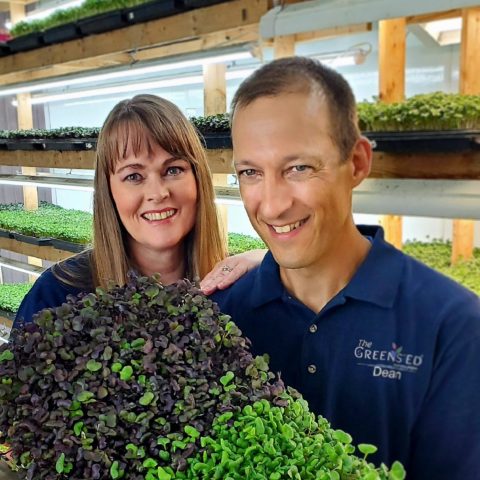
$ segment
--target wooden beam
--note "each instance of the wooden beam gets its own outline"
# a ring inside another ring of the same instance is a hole
[[[460,60],[460,76],[459,81],[460,93],[467,94],[480,94],[480,80],[477,70],[477,66],[480,59],[480,52],[478,47],[480,44],[480,7],[462,10],[462,30]],[[454,219],[453,224],[452,255],[451,260],[453,265],[461,259],[469,259],[473,257],[474,241],[474,222],[470,220]]]
[[[361,33],[368,32],[372,30],[372,23],[368,22],[370,23],[365,23],[352,25],[344,27],[334,27],[327,29],[313,31],[295,34],[294,37],[296,43],[315,41],[321,39],[325,39],[348,35]]]
[[[462,11],[462,32],[461,41],[460,64],[460,77],[459,79],[460,93],[465,94],[480,94],[480,75],[478,75],[477,66],[480,59],[480,7],[478,8],[467,9]]]
[[[15,239],[0,237],[0,249],[11,251],[20,254],[53,262],[57,262],[73,255],[73,253],[57,249],[51,246],[41,246],[25,243],[27,242],[21,242]]]
[[[0,164],[10,166],[19,166],[43,168],[57,168],[80,169],[94,169],[95,155],[95,151],[20,151],[22,150],[6,151],[1,150],[0,153]]]
[[[407,153],[401,154],[381,152],[374,152],[372,170],[369,178],[443,179],[466,180],[480,180],[480,151],[471,151],[458,153]],[[93,169],[95,155],[94,151],[0,151],[0,165],[20,166],[24,165],[42,168]],[[211,149],[206,151],[211,171],[215,174],[225,174],[234,173],[232,166],[232,151],[228,149]]]
[[[205,35],[230,29],[252,25],[257,25],[260,19],[268,10],[268,0],[235,0],[228,2],[194,10],[177,15],[131,26],[101,34],[89,36],[76,40],[4,57],[0,59],[0,75],[9,73],[42,68],[107,55],[133,50],[137,50],[156,45],[163,45],[184,40],[194,39]]]
[[[390,103],[403,101],[405,93],[406,42],[406,22],[404,18],[398,19],[379,21],[379,78],[380,100],[386,103]]]
[[[476,151],[474,152],[446,153],[407,153],[401,154],[381,152],[374,152],[371,172],[368,178],[378,178],[431,179],[470,180],[480,180],[480,152]]]
[[[288,35],[284,36],[276,36],[274,39],[274,58],[276,59],[294,56],[295,54],[295,35]]]
[[[406,17],[407,24],[413,24],[424,23],[453,18],[461,16],[461,9],[454,9],[446,11],[419,15],[410,16]]]
[[[226,97],[226,68],[225,64],[210,64],[204,66],[203,70],[204,82],[204,115],[213,115],[227,112]],[[224,205],[217,205],[217,210],[225,236],[228,232],[228,206]],[[228,186],[228,175],[222,174],[213,174],[213,183],[215,187],[224,187]]]
[[[176,42],[154,47],[148,46],[142,49],[128,50],[118,53],[107,54],[40,68],[28,69],[11,73],[0,74],[0,84],[6,85],[14,83],[25,82],[44,79],[73,72],[87,71],[94,69],[125,65],[129,65],[135,62],[164,58],[195,52],[206,51],[217,48],[231,46],[258,41],[258,24],[253,24],[200,35],[192,39],[182,39]],[[68,45],[67,42],[61,45]],[[0,57],[0,66],[2,59]]]
[[[403,242],[402,238],[403,232],[403,225],[402,216],[396,215],[383,215],[380,219],[380,223],[384,230],[385,238],[386,239],[397,248],[401,250]]]
[[[468,260],[473,258],[474,222],[471,220],[455,219],[453,223],[452,248],[452,255],[451,260],[452,264],[456,264],[461,260]]]
[[[226,68],[225,64],[208,64],[203,67],[204,87],[204,115],[214,115],[224,113],[226,112]]]
[[[33,128],[33,122],[31,100],[30,94],[19,94],[17,97],[17,107],[18,129],[29,129]],[[38,192],[37,187],[29,186],[24,186],[23,190],[24,208],[28,210],[34,210],[38,209]],[[22,174],[27,175],[36,175],[36,168],[29,166],[22,166]]]
[[[399,19],[385,20],[379,22],[379,96],[380,100],[386,103],[398,102],[404,100],[405,88],[406,46],[406,21],[404,17]],[[382,217],[380,221],[385,231],[385,239],[401,250],[403,244],[402,231],[402,217],[395,215],[387,215]]]

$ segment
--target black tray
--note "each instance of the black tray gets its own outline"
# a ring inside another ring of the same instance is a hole
[[[182,0],[158,0],[155,1],[136,6],[132,8],[126,9],[123,13],[125,20],[129,23],[138,23],[161,18],[177,14],[185,10]]]
[[[74,23],[69,23],[50,28],[43,32],[43,40],[45,44],[51,44],[58,43],[71,40],[80,37],[80,31],[77,23],[73,22]]]
[[[0,228],[0,237],[3,238],[13,238],[13,235],[11,231],[3,229]]]
[[[52,238],[51,241],[51,245],[55,248],[75,253],[78,253],[84,251],[87,247],[87,245],[83,244],[79,244],[59,239]]]
[[[436,130],[432,131],[386,132],[362,132],[365,136],[374,142],[374,150],[377,151],[399,153],[450,153],[480,150],[480,131],[474,130]]]
[[[43,40],[41,32],[35,32],[25,35],[23,35],[8,41],[7,44],[11,52],[14,53],[25,51],[37,48],[43,46]]]
[[[228,0],[182,0],[184,5],[185,5],[185,8],[192,9],[205,7],[221,3],[223,3]]]
[[[230,132],[226,132],[224,133],[207,133],[203,134],[204,144],[207,149],[232,149],[232,142]]]
[[[96,34],[124,27],[127,23],[123,16],[121,11],[114,11],[78,20],[78,26],[82,35]]]
[[[39,246],[48,246],[52,244],[51,242],[51,238],[40,238],[22,234],[15,232],[11,232],[13,238],[18,241]]]
[[[45,150],[62,151],[74,151],[95,150],[97,141],[97,138],[85,139],[78,139],[74,138],[70,139],[25,139],[0,139],[0,150],[6,150],[13,151],[17,150],[28,151],[41,151]]]
[[[11,52],[10,48],[8,44],[3,42],[0,42],[0,56],[5,56],[11,54]]]

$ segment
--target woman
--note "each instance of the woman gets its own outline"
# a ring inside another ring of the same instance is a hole
[[[133,269],[144,276],[160,272],[162,282],[169,284],[185,277],[194,280],[202,279],[209,271],[207,293],[211,293],[216,287],[223,288],[232,283],[263,256],[262,252],[239,256],[226,260],[226,245],[220,228],[214,201],[214,191],[204,149],[194,128],[177,107],[166,99],[144,94],[121,102],[115,106],[106,119],[98,137],[93,200],[93,248],[53,266],[41,275],[23,301],[17,314],[14,326],[31,321],[34,314],[43,308],[62,305],[68,295],[95,290],[96,286],[107,287],[110,282],[122,285],[126,282],[128,271]]]

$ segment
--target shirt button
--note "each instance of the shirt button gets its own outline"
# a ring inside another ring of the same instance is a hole
[[[310,325],[309,330],[312,334],[313,333],[317,332],[317,326],[316,324],[311,324],[313,325]]]
[[[310,374],[314,374],[316,371],[316,366],[312,364],[310,365],[309,365],[307,369]]]

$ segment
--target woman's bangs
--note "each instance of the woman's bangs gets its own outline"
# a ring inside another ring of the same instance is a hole
[[[149,155],[153,150],[154,141],[151,133],[139,118],[134,117],[124,121],[119,121],[113,124],[110,132],[106,132],[105,151],[110,173],[114,172],[117,163],[131,155],[137,156],[146,151]]]

